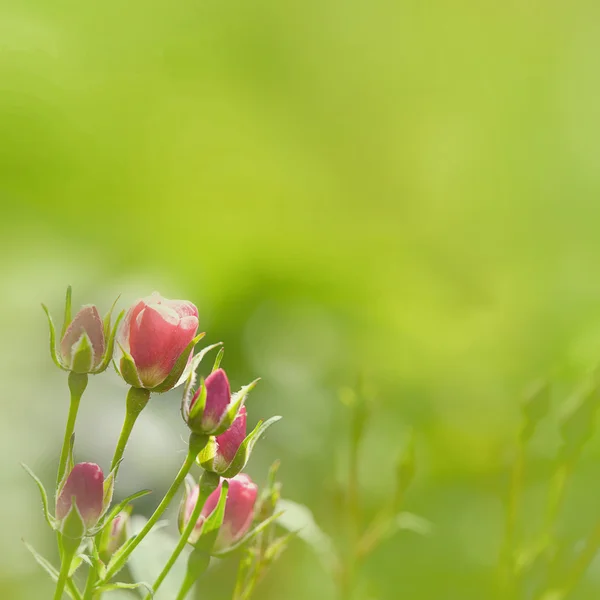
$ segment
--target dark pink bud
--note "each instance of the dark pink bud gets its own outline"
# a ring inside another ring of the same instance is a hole
[[[73,467],[59,493],[56,504],[56,518],[60,520],[64,519],[71,509],[74,496],[77,508],[87,528],[93,527],[98,521],[103,512],[104,482],[103,472],[97,464],[91,463],[79,463]]]
[[[257,498],[258,488],[247,474],[239,474],[229,480],[229,488],[226,502],[224,519],[215,544],[215,550],[220,550],[229,547],[239,540],[247,533],[251,526],[254,514],[254,506]],[[218,487],[208,498],[202,510],[201,515],[189,539],[189,543],[195,543],[198,539],[203,521],[213,512],[218,503],[222,486],[222,481]],[[188,523],[197,501],[199,489],[196,484],[186,500],[184,511],[184,523]]]
[[[105,351],[105,340],[103,322],[96,306],[88,305],[81,308],[67,328],[60,344],[60,348],[61,358],[65,367],[69,368],[73,367],[74,353],[83,335],[87,335],[92,349],[92,362],[90,366],[92,368],[98,367],[103,359]]]
[[[226,411],[231,399],[231,394],[229,382],[226,374],[224,370],[219,368],[209,375],[206,379],[204,383],[206,390],[206,402],[204,412],[202,416],[202,428],[206,431],[211,431],[220,423]],[[201,390],[199,389],[194,396],[191,403],[190,409],[192,408]]]
[[[171,372],[179,358],[195,336],[198,328],[198,310],[191,302],[179,300],[170,300],[163,298],[156,292],[149,297],[142,299],[129,309],[121,326],[116,341],[133,358],[139,379],[144,388],[152,388],[162,383]]]
[[[227,467],[231,464],[239,448],[246,436],[246,424],[247,416],[246,407],[243,405],[229,429],[222,434],[216,437],[217,448],[216,455],[214,459],[214,470],[217,472],[224,472]]]

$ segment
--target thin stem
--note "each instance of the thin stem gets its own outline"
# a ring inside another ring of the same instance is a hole
[[[69,573],[75,549],[71,550],[64,550],[61,559],[61,567],[58,578],[54,596],[54,600],[61,600],[65,586],[68,580]]]
[[[71,593],[76,600],[82,600],[82,597],[80,592],[74,582],[71,578],[67,578],[67,586],[71,592]]]
[[[96,537],[92,542],[93,546],[92,559],[93,557],[92,564],[89,568],[86,584],[84,591],[83,600],[93,600],[94,596],[94,589],[98,576],[96,565],[99,558],[96,547]]]
[[[125,449],[133,428],[137,419],[149,401],[150,395],[150,391],[142,388],[131,387],[128,392],[126,402],[126,414],[118,442],[112,460],[110,470],[112,471],[117,467],[123,456]]]
[[[183,581],[180,589],[176,598],[176,600],[184,600],[194,584],[195,580],[193,576],[188,572],[185,577]]]
[[[107,572],[101,582],[109,581],[123,566],[126,562],[129,556],[141,542],[160,518],[172,500],[194,463],[196,457],[206,444],[208,437],[191,434],[188,452],[185,460],[168,491],[159,505],[153,514],[142,529],[131,541],[112,567]]]
[[[199,519],[203,507],[208,498],[217,488],[219,483],[220,477],[212,472],[205,471],[199,481],[199,496],[192,513],[183,531],[178,543],[163,569],[152,586],[155,594],[180,555],[189,539]],[[152,594],[148,593],[145,600],[150,600]]]
[[[67,423],[64,436],[57,475],[57,488],[62,480],[65,473],[71,440],[75,427],[76,420],[81,398],[87,386],[88,378],[88,374],[80,374],[73,372],[69,373],[68,381],[71,397]]]

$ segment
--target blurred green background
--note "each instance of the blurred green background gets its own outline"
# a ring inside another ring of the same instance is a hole
[[[393,492],[393,464],[411,426],[417,430],[418,475],[405,506],[434,524],[430,536],[403,532],[381,546],[360,570],[360,599],[477,600],[491,598],[503,523],[502,502],[519,422],[518,400],[525,385],[541,376],[554,382],[552,418],[533,440],[526,491],[525,536],[536,534],[557,441],[558,407],[600,359],[600,4],[591,0],[568,2],[387,2],[383,0],[221,1],[82,2],[29,0],[0,4],[0,260],[3,282],[0,347],[2,390],[0,497],[3,531],[0,558],[1,598],[50,598],[52,586],[21,544],[21,536],[55,560],[52,538],[45,529],[36,489],[17,465],[25,460],[51,485],[67,410],[66,377],[50,364],[41,300],[59,317],[66,284],[73,284],[76,304],[96,302],[104,312],[121,292],[120,307],[155,290],[197,303],[208,342],[225,342],[225,364],[235,387],[263,377],[249,404],[251,422],[277,413],[285,417],[258,447],[248,470],[259,482],[278,456],[285,496],[309,506],[325,531],[340,542],[338,498],[346,476],[348,412],[338,400],[338,390],[363,376],[374,400],[361,466],[364,518],[371,517]],[[185,437],[177,392],[154,398],[134,434],[119,482],[119,496],[149,486],[156,492],[137,507],[148,515],[181,461]],[[78,457],[108,465],[123,415],[124,384],[113,373],[92,379],[78,423]],[[332,581],[308,547],[296,540],[257,592],[264,599],[333,598]],[[588,445],[570,487],[559,527],[581,539],[600,516],[599,439]],[[204,597],[227,599],[233,565],[217,567]],[[593,599],[600,595],[600,563],[595,564],[572,598]]]

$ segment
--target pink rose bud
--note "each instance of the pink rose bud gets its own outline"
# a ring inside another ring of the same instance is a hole
[[[229,480],[229,488],[226,501],[224,519],[214,546],[214,550],[222,550],[231,546],[242,538],[249,530],[253,520],[254,510],[258,489],[247,474],[239,474]],[[203,521],[211,514],[218,504],[222,485],[222,481],[218,487],[208,498],[202,510],[201,515],[188,541],[193,544],[198,541]],[[196,484],[192,489],[189,495],[185,500],[183,519],[185,525],[189,521],[198,498],[199,488]]]
[[[106,347],[103,322],[96,306],[87,305],[82,307],[68,326],[60,343],[60,356],[63,364],[66,369],[84,373],[90,372],[100,366],[104,358]]]
[[[198,311],[195,305],[188,301],[164,299],[156,292],[150,296],[140,300],[129,309],[119,329],[116,342],[132,358],[135,368],[135,373],[130,373],[123,365],[124,358],[121,358],[121,375],[130,385],[151,389],[164,382],[174,369],[175,365],[196,335],[198,327]],[[191,361],[192,353],[190,348],[187,359]]]
[[[102,532],[102,536],[100,544],[100,555],[104,562],[108,562],[112,556],[124,543],[127,539],[130,520],[130,510],[126,509],[119,512],[109,525],[104,528]]]
[[[97,523],[104,510],[104,478],[102,470],[96,463],[79,463],[73,467],[59,493],[56,503],[56,517],[60,522],[68,515],[72,507],[72,499],[75,498],[76,505],[85,525],[89,529]]]
[[[202,393],[206,394],[205,406],[203,411],[192,419],[187,420],[188,424],[192,430],[197,433],[211,433],[219,424],[225,415],[231,399],[231,394],[229,382],[226,374],[224,370],[220,368],[210,374],[204,382],[203,386],[200,386],[193,396],[189,404],[188,414],[190,413]]]
[[[220,435],[216,436],[216,453],[213,462],[213,472],[222,473],[230,466],[246,436],[246,429],[247,413],[245,405],[240,411],[230,427],[227,431]]]

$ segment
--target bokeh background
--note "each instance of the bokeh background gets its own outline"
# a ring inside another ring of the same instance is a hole
[[[17,465],[23,459],[51,485],[67,410],[66,379],[50,362],[42,300],[59,318],[66,284],[73,284],[76,304],[96,302],[104,312],[119,293],[121,306],[156,289],[166,296],[188,298],[198,304],[207,342],[224,341],[227,367],[235,387],[263,377],[248,406],[252,420],[280,413],[284,418],[259,445],[248,470],[260,482],[273,458],[280,458],[285,496],[308,506],[326,533],[341,542],[338,502],[346,475],[348,411],[339,400],[339,390],[363,378],[372,399],[372,414],[362,456],[363,513],[370,518],[392,493],[394,461],[412,426],[417,432],[417,475],[405,507],[433,524],[429,536],[406,531],[383,543],[361,569],[360,599],[479,600],[491,597],[503,525],[502,501],[519,422],[518,400],[528,383],[540,377],[553,381],[553,415],[532,442],[526,491],[525,536],[535,534],[559,438],[556,424],[562,403],[600,359],[600,4],[592,1],[416,2],[309,0],[301,3],[258,0],[106,1],[100,4],[66,1],[26,0],[0,4],[0,264],[2,269],[0,469],[0,597],[49,598],[52,587],[21,543],[22,537],[55,560],[52,536],[45,529],[36,489]],[[141,514],[151,511],[181,460],[186,441],[177,392],[153,399],[133,435],[117,494],[151,486],[156,494],[137,504]],[[124,384],[112,373],[91,379],[78,423],[78,457],[108,465],[123,415]],[[257,592],[261,599],[333,598],[335,592],[329,576],[310,548],[296,540]],[[575,538],[584,536],[598,517],[600,440],[588,444],[570,488],[560,526]],[[202,597],[229,598],[233,565],[217,566]],[[572,598],[593,599],[600,593],[600,565],[594,565]]]

